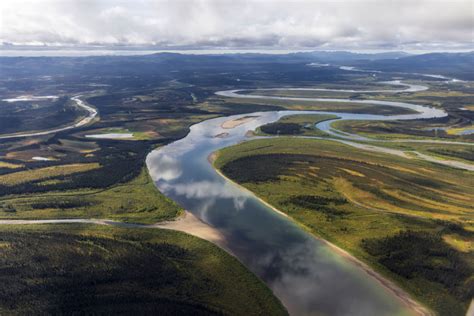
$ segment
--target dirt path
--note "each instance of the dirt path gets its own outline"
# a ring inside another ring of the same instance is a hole
[[[23,225],[46,224],[86,224],[105,225],[132,228],[144,228],[167,229],[179,231],[207,240],[226,250],[227,252],[232,254],[226,245],[224,236],[219,231],[198,219],[195,215],[185,210],[184,214],[173,221],[167,221],[149,225],[145,224],[128,223],[105,219],[55,219],[33,220],[17,219],[19,220],[0,220],[0,225]]]

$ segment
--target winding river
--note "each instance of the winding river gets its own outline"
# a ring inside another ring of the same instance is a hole
[[[151,152],[147,158],[147,164],[151,175],[161,192],[177,202],[203,221],[218,230],[225,238],[225,246],[270,287],[293,315],[390,315],[429,314],[429,312],[395,287],[387,287],[382,278],[369,277],[370,272],[361,268],[360,264],[350,256],[343,254],[328,243],[315,238],[296,225],[292,220],[277,212],[244,189],[221,176],[211,165],[208,158],[217,150],[246,140],[246,133],[264,124],[276,121],[283,116],[295,114],[335,114],[341,119],[366,120],[394,120],[442,117],[447,115],[443,110],[414,104],[388,101],[282,97],[241,94],[239,90],[217,91],[220,96],[236,98],[302,100],[333,102],[346,102],[393,106],[412,109],[417,113],[390,116],[311,111],[284,111],[260,112],[212,119],[193,125],[187,137]],[[240,123],[232,128],[225,128],[222,123],[240,119]],[[394,91],[418,91],[427,87],[408,85],[407,89]],[[331,133],[330,123],[324,122],[316,126]],[[400,86],[400,81],[391,83]]]
[[[217,91],[220,96],[227,97],[261,99],[279,99],[299,101],[349,102],[399,107],[412,109],[417,113],[391,116],[313,111],[283,111],[261,112],[211,119],[191,126],[189,134],[184,138],[153,151],[147,157],[146,161],[150,173],[160,191],[178,203],[202,221],[215,229],[223,238],[223,247],[233,254],[268,285],[287,308],[292,315],[427,315],[431,313],[398,288],[343,251],[323,240],[316,239],[283,214],[277,212],[246,190],[221,176],[209,162],[210,155],[217,150],[246,140],[247,132],[267,123],[276,121],[285,115],[300,114],[335,114],[341,119],[364,120],[402,120],[441,117],[447,115],[443,110],[407,103],[385,101],[314,98],[300,98],[242,94],[240,90]],[[112,224],[137,227],[141,225],[115,223],[105,220],[81,219],[65,219],[60,220],[26,221],[0,221],[0,224],[69,223]],[[333,140],[355,145],[358,136],[349,134],[342,135],[333,131],[328,121],[319,123],[317,127],[339,138]],[[404,84],[398,81],[384,83],[406,87],[389,92],[412,92],[427,89],[423,86]],[[86,123],[82,121],[71,126],[47,132],[55,132],[88,123],[98,113],[91,107]],[[242,119],[231,128],[226,128],[224,122]],[[20,137],[40,135],[46,131],[12,137]],[[326,89],[310,89],[317,91],[342,91]],[[86,106],[77,96],[76,104]],[[388,92],[388,90],[370,91],[363,92]],[[355,90],[344,90],[351,93]]]

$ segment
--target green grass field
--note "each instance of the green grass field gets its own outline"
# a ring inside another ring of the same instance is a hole
[[[34,170],[21,171],[4,175],[0,175],[0,185],[11,186],[27,182],[47,180],[51,178],[59,177],[76,173],[84,172],[95,169],[100,168],[99,164],[95,163],[79,163],[77,164],[68,164],[56,166],[42,168],[32,169]]]
[[[123,184],[118,184],[108,188],[96,190],[90,189],[81,189],[68,191],[52,192],[15,196],[8,196],[0,198],[0,219],[34,219],[57,218],[105,218],[128,222],[143,223],[154,223],[159,221],[172,219],[180,214],[181,208],[163,195],[157,190],[145,167],[137,178]]]
[[[209,242],[178,232],[155,229],[132,229],[87,225],[64,225],[0,226],[0,235],[0,315],[21,314],[117,314],[218,315],[285,315],[286,311],[266,286],[237,260]]]
[[[386,142],[372,141],[367,144],[383,147],[398,149],[408,152],[413,151],[417,151],[421,153],[447,160],[456,160],[464,162],[474,162],[474,145],[466,144],[468,145],[460,144],[449,144],[437,143],[433,142],[429,143],[404,142],[402,140],[395,142]]]
[[[280,210],[286,213],[312,233],[342,247],[398,283],[410,293],[442,315],[463,315],[474,292],[474,208],[474,180],[472,173],[418,160],[411,160],[380,153],[370,153],[331,141],[288,138],[257,140],[247,142],[219,151],[215,164],[225,175],[241,184]]]
[[[468,134],[464,135],[458,135],[450,132],[450,124],[429,123],[420,121],[368,121],[342,120],[330,124],[335,128],[346,133],[357,134],[367,137],[384,140],[397,139],[418,139],[441,140],[452,140],[468,142],[474,140],[473,136]]]

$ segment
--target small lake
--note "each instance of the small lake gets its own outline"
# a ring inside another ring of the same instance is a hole
[[[134,138],[133,133],[105,133],[103,134],[97,134],[89,135],[85,135],[86,138],[105,139],[132,139]]]

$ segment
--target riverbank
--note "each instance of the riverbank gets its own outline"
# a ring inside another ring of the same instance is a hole
[[[181,216],[174,220],[170,221],[161,222],[156,224],[150,225],[149,227],[174,230],[182,232],[195,236],[213,243],[232,255],[234,254],[230,250],[226,245],[224,236],[216,229],[205,223],[199,219],[193,214],[188,211],[184,211]]]
[[[214,163],[217,158],[217,153],[215,152],[208,156],[208,160],[213,167],[217,174],[218,174],[229,182],[237,186],[242,190],[250,194],[255,196],[259,201],[277,213],[287,218],[288,218],[292,219],[285,213],[279,210],[264,200],[258,197],[251,191],[244,187],[240,185],[223,174],[219,169],[214,166]]]

